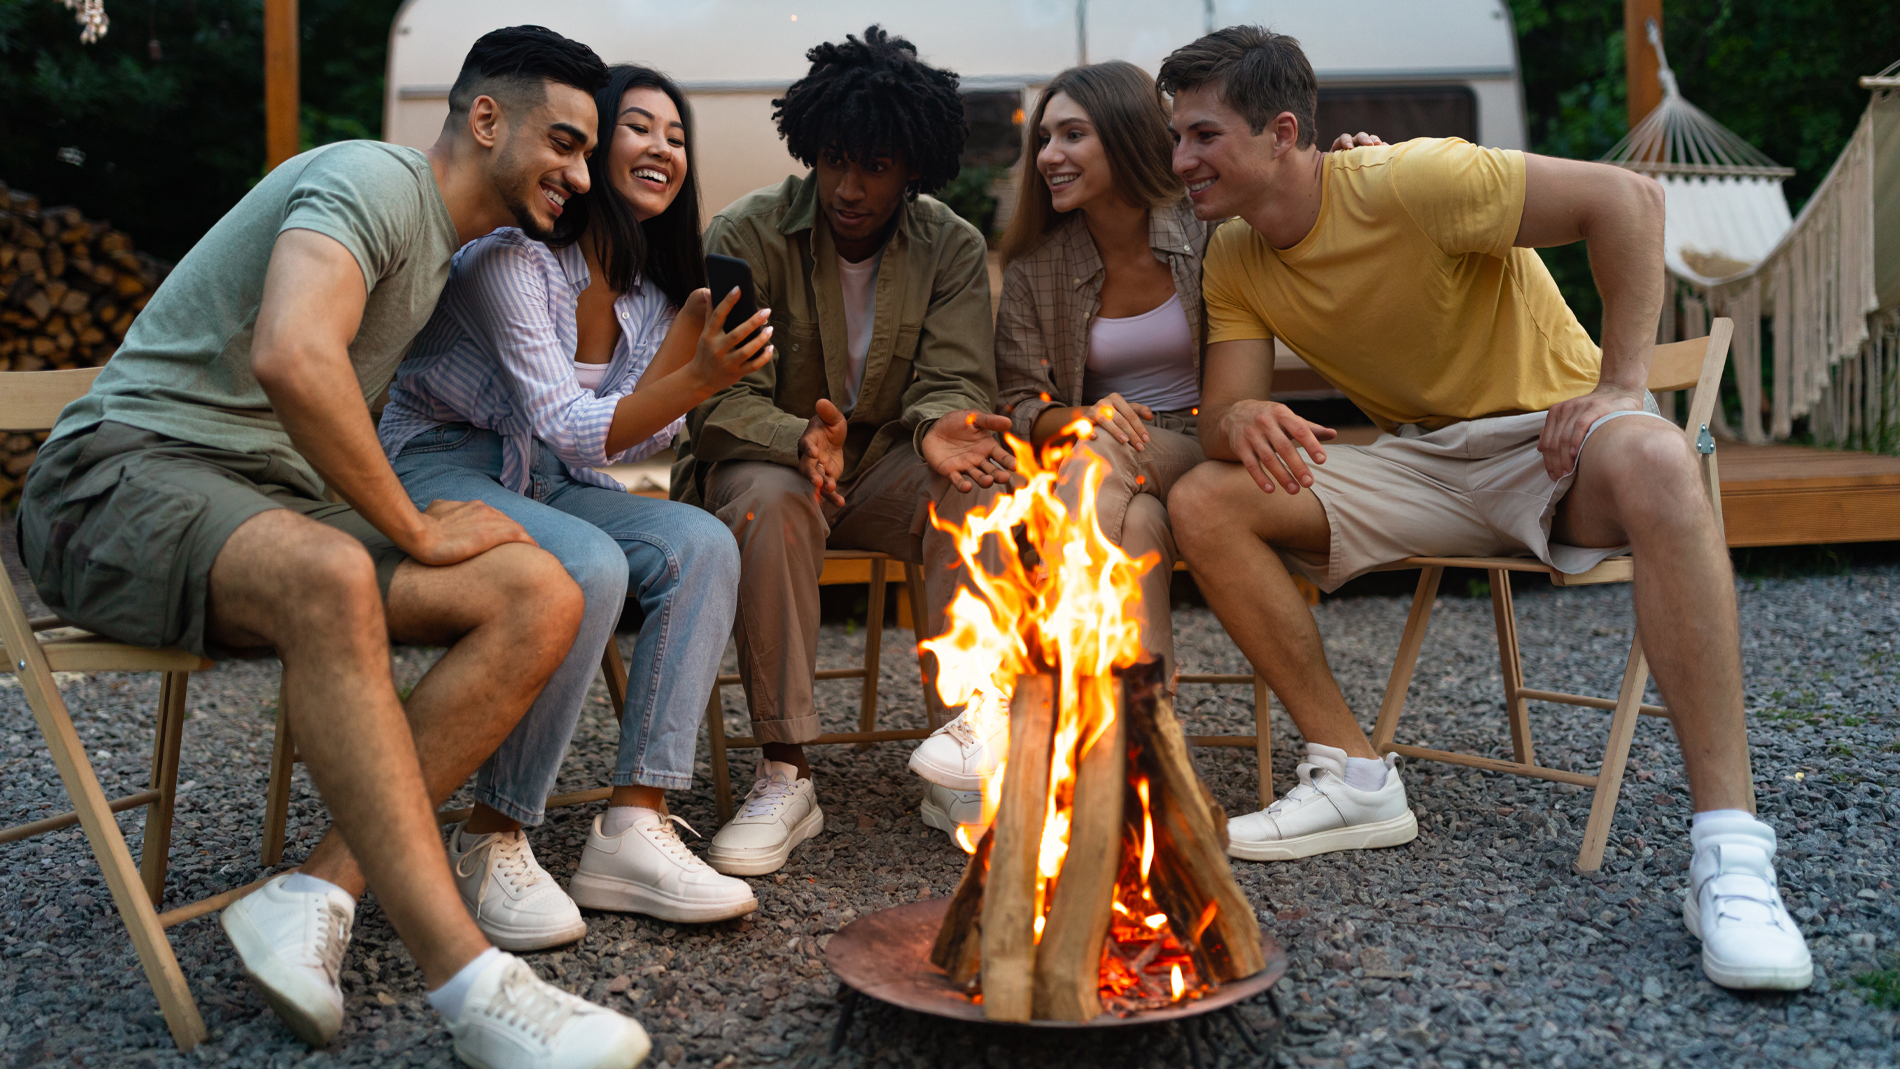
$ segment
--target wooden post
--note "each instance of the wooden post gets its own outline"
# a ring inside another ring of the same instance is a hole
[[[986,830],[966,864],[966,870],[947,910],[931,955],[932,963],[944,969],[954,985],[964,988],[977,978],[980,962],[980,914],[993,839],[993,829]]]
[[[984,1014],[987,1020],[1022,1023],[1032,1018],[1035,955],[1035,882],[1049,781],[1057,680],[1051,675],[1018,675],[1009,712],[1010,742],[1000,804],[992,825],[993,841],[981,915],[981,975]]]
[[[1654,18],[1660,30],[1662,23],[1662,0],[1624,0],[1627,102],[1629,127],[1633,128],[1661,102],[1662,96],[1657,55],[1648,38],[1647,22]]]
[[[300,152],[300,103],[297,0],[264,0],[264,26],[265,105],[267,170],[272,168]]]
[[[1037,949],[1034,983],[1034,1009],[1037,1019],[1088,1022],[1103,1012],[1099,996],[1101,961],[1114,898],[1114,888],[1122,857],[1123,803],[1127,788],[1126,730],[1120,678],[1095,678],[1082,680],[1081,709],[1093,707],[1104,690],[1115,711],[1112,722],[1080,756],[1073,794],[1069,846],[1054,892],[1042,940]]]

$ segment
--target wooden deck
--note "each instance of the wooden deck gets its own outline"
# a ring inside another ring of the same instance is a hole
[[[1725,527],[1729,546],[1744,547],[1900,540],[1900,457],[1824,450],[1783,444],[1757,446],[1725,441],[1718,448]],[[1378,436],[1376,427],[1341,427],[1338,442],[1364,445]]]

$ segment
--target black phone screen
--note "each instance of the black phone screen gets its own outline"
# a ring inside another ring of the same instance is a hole
[[[750,265],[744,259],[718,254],[707,254],[706,264],[711,303],[715,308],[735,288],[740,289],[740,298],[728,314],[722,328],[726,332],[731,332],[756,313],[757,308]]]

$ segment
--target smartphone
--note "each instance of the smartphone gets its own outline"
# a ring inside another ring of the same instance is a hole
[[[729,334],[757,312],[757,308],[750,265],[744,259],[718,254],[708,254],[705,259],[711,302],[715,308],[735,288],[739,289],[740,297],[727,316],[722,329]]]

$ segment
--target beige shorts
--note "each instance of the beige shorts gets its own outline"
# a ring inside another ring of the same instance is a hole
[[[1466,421],[1426,433],[1414,425],[1401,426],[1399,434],[1382,434],[1371,446],[1331,445],[1324,465],[1312,465],[1314,492],[1324,507],[1330,526],[1330,554],[1323,559],[1282,550],[1287,565],[1328,592],[1377,567],[1413,556],[1529,556],[1568,574],[1584,572],[1607,558],[1627,551],[1627,546],[1592,548],[1551,543],[1550,528],[1557,506],[1574,481],[1575,470],[1554,482],[1547,475],[1537,443],[1548,413],[1541,412]],[[1645,412],[1617,412],[1595,421],[1586,433],[1585,440],[1608,420],[1622,415],[1661,417],[1651,396]]]

